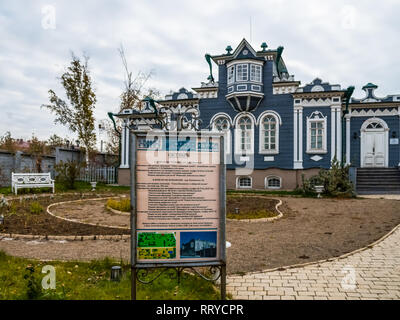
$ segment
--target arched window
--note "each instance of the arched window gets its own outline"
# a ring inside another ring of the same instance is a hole
[[[221,115],[222,116],[217,116],[213,122],[213,129],[220,132],[224,132],[225,134],[225,152],[226,154],[230,154],[231,144],[231,134],[230,129],[231,127],[230,122],[227,116]]]
[[[370,129],[383,129],[383,126],[378,122],[373,122],[371,123],[365,128]]]
[[[237,121],[235,135],[235,142],[236,150],[235,150],[237,154],[252,154],[254,151],[253,144],[254,146],[254,125],[253,121],[250,116],[245,115],[245,116],[240,117]]]
[[[280,189],[281,187],[281,182],[282,182],[280,177],[274,176],[270,176],[265,178],[265,187],[268,189]]]
[[[260,130],[260,153],[269,154],[275,154],[279,153],[279,123],[277,119],[274,115],[268,114],[262,118]]]
[[[250,177],[241,177],[237,178],[237,188],[242,189],[248,189],[252,188],[252,178]]]
[[[218,131],[225,131],[229,129],[230,127],[229,122],[227,118],[223,116],[219,117],[214,121],[215,130],[216,129]]]

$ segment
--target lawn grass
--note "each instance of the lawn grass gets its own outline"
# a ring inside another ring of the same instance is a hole
[[[257,210],[250,212],[236,214],[234,213],[227,213],[227,218],[229,219],[240,220],[255,219],[259,219],[276,217],[277,215],[276,213],[268,210],[262,209],[258,210]]]
[[[12,257],[0,251],[0,300],[52,299],[61,300],[129,300],[131,296],[130,269],[129,265],[123,264],[107,259],[89,262],[61,262],[57,261],[45,262]],[[179,286],[176,279],[171,279],[170,274],[165,273],[149,285],[138,284],[137,294],[139,300],[194,300],[205,299],[214,300],[219,298],[219,293],[211,283],[191,275],[183,276]],[[46,274],[40,273],[45,265],[50,265],[56,268],[56,289],[42,290],[41,281]],[[110,281],[110,270],[113,265],[121,265],[123,270],[123,276],[120,282]],[[33,272],[26,270],[27,266]],[[155,275],[150,273],[150,277]]]

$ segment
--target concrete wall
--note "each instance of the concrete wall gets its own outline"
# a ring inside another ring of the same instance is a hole
[[[61,161],[66,162],[67,160],[85,162],[85,156],[83,152],[79,150],[60,148],[56,148],[55,155],[53,156],[43,156],[41,161],[38,165],[35,158],[31,155],[19,151],[15,153],[0,150],[0,186],[11,186],[11,173],[13,172],[17,173],[26,172],[50,172],[53,180],[55,176],[54,166]],[[105,153],[99,153],[94,158],[93,165],[101,167],[104,166],[109,166],[113,163],[115,164],[118,160],[118,156],[103,154]],[[39,171],[37,165],[41,166]],[[128,182],[129,184],[129,177]]]
[[[23,153],[19,151],[15,153],[4,151],[0,151],[0,186],[10,186],[11,182],[11,176],[12,172],[18,173],[23,172],[37,172],[37,166],[36,159],[30,155]],[[54,167],[56,160],[55,156],[44,156],[41,161],[39,165],[40,165],[41,172],[51,172],[53,179],[54,177]]]
[[[237,175],[236,170],[227,170],[227,189],[237,189],[237,178],[242,177],[252,177],[252,190],[262,190],[266,189],[265,184],[265,179],[270,176],[280,177],[281,181],[281,188],[278,190],[293,190],[297,187],[302,185],[302,174],[307,179],[313,176],[318,174],[319,170],[317,168],[302,170],[289,170],[274,168],[269,169],[259,169],[255,170],[250,174],[241,175]]]
[[[298,186],[302,186],[302,175],[303,173],[306,179],[318,174],[319,170],[316,168],[304,170],[289,170],[273,168],[271,169],[258,169],[254,170],[251,174],[242,176],[248,176],[252,177],[252,189],[256,189],[261,190],[265,189],[265,178],[271,176],[276,176],[281,178],[282,186],[280,190],[294,190]],[[118,185],[130,186],[130,169],[124,169],[118,168]],[[236,170],[228,169],[227,172],[227,189],[236,189],[236,179],[242,175],[236,175]]]

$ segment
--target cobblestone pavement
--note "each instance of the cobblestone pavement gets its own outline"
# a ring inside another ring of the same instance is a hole
[[[235,299],[248,300],[325,300],[330,299],[334,300],[385,299],[400,299],[400,226],[387,237],[366,250],[356,252],[345,257],[331,261],[283,270],[268,271],[256,273],[251,273],[241,276],[229,276],[227,280],[227,291]]]
[[[385,195],[363,195],[359,196],[362,198],[377,199],[400,200],[400,194],[389,194]]]

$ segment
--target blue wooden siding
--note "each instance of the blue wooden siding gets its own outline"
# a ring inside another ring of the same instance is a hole
[[[291,94],[273,95],[272,81],[273,75],[273,61],[265,61],[263,68],[263,77],[264,87],[263,89],[264,97],[257,109],[252,113],[257,120],[262,113],[267,110],[272,110],[279,114],[282,120],[279,133],[279,154],[273,156],[275,161],[269,162],[264,162],[265,155],[259,154],[259,133],[260,127],[255,124],[254,139],[254,169],[274,168],[293,169],[293,98]],[[217,113],[222,112],[227,113],[233,120],[238,113],[234,111],[232,107],[226,100],[225,96],[227,93],[226,65],[219,65],[219,90],[217,99],[201,99],[199,105],[202,121],[203,119],[203,128],[207,127],[210,123],[211,118]],[[231,150],[234,150],[234,143],[235,139],[233,130],[231,130]],[[239,166],[238,165],[233,164],[228,166],[229,170]]]

